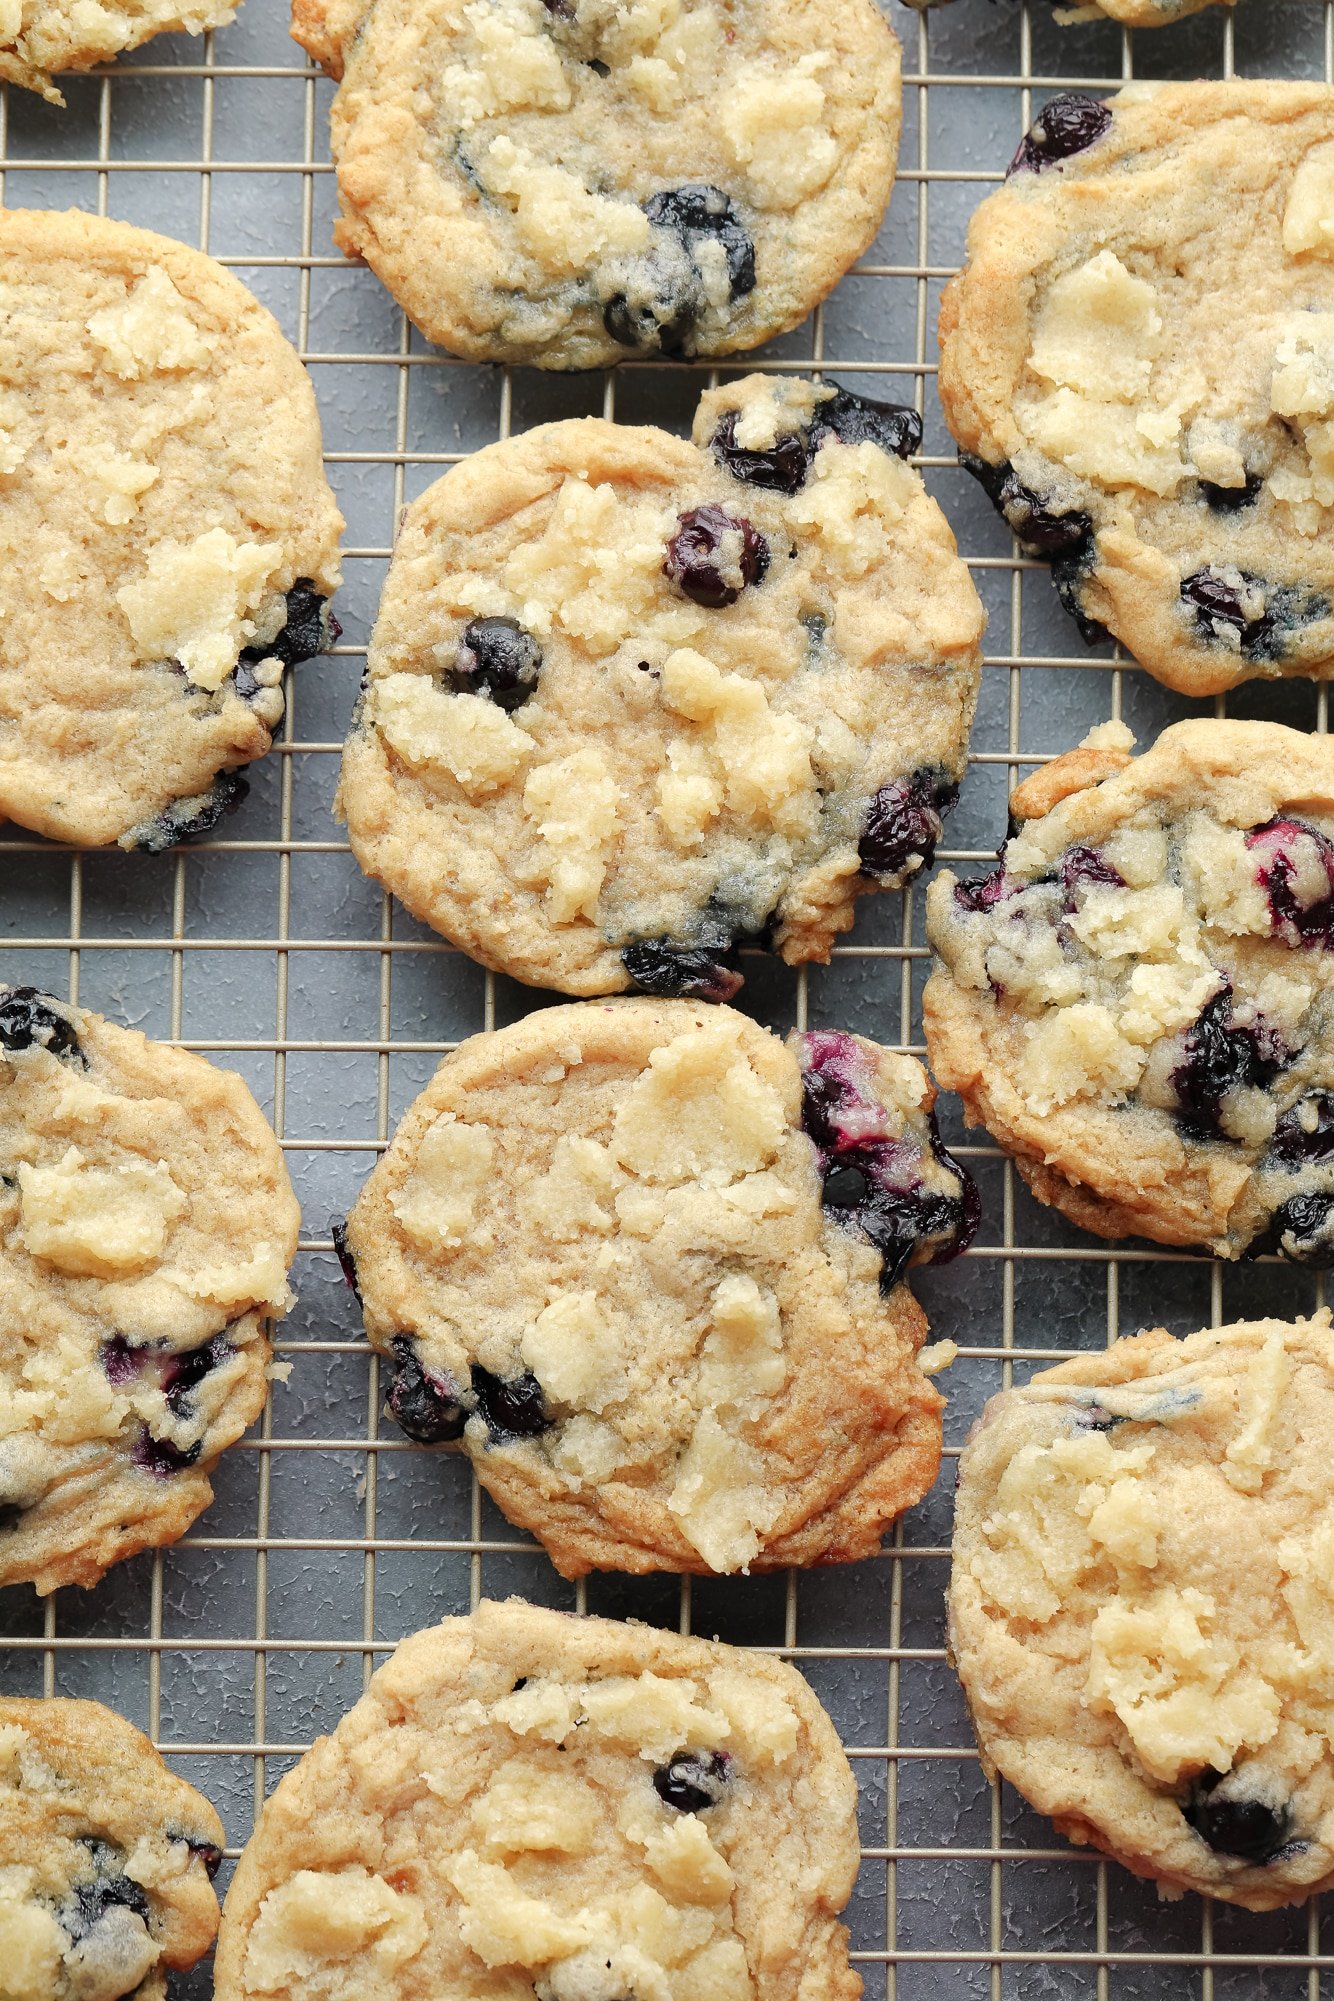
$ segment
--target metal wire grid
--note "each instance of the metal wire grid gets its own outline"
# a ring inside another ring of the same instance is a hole
[[[395,525],[406,500],[472,448],[549,416],[585,411],[684,426],[700,374],[660,363],[572,381],[475,369],[427,348],[369,277],[326,250],[333,195],[324,121],[330,92],[287,41],[282,0],[250,0],[235,26],[198,44],[163,39],[110,73],[68,83],[66,114],[0,89],[0,198],[16,206],[80,206],[162,228],[221,256],[276,310],[316,378],[332,477],[349,518],[342,645],[291,683],[284,730],[240,814],[218,835],[164,858],[87,855],[0,831],[0,978],[32,980],[236,1066],[269,1107],[304,1206],[296,1311],[276,1345],[292,1379],[276,1386],[259,1430],[223,1461],[215,1505],[179,1547],[121,1566],[93,1593],[0,1594],[0,1685],[8,1692],[94,1694],[136,1719],[223,1811],[233,1860],[276,1777],[351,1703],[399,1636],[491,1593],[628,1616],[780,1650],[806,1672],[839,1724],[860,1782],[865,1859],[849,1918],[867,1991],[893,2001],[933,1997],[1329,1997],[1334,1977],[1318,1906],[1259,1919],[1191,1899],[1170,1906],[1116,1868],[1065,1846],[1013,1794],[984,1781],[941,1642],[953,1467],[876,1561],[851,1570],[725,1582],[596,1578],[572,1588],[491,1508],[458,1453],[415,1449],[381,1421],[378,1376],[333,1263],[325,1217],[346,1207],[405,1105],[460,1036],[519,1016],[536,997],[471,966],[363,881],[327,812],[335,763]],[[1111,713],[1148,735],[1187,709],[1105,648],[1090,656],[958,468],[932,399],[935,299],[961,253],[962,227],[1044,94],[1057,87],[1110,88],[1135,74],[1334,77],[1334,0],[1251,0],[1153,37],[1102,27],[1057,34],[1040,5],[962,0],[942,16],[894,15],[905,44],[905,148],[892,214],[871,254],[802,332],[776,344],[765,366],[810,370],[916,401],[928,420],[922,468],[950,515],[991,614],[990,645],[968,782],[941,861],[976,865],[995,848],[1010,783]],[[990,1145],[960,1144],[984,1189],[983,1241],[959,1264],[920,1282],[936,1333],[960,1341],[946,1432],[950,1462],[986,1395],[1049,1358],[1157,1320],[1181,1330],[1256,1310],[1308,1311],[1319,1284],[1283,1267],[1232,1271],[1167,1252],[1102,1246],[1037,1208]],[[867,907],[829,969],[795,975],[755,958],[744,1000],[772,1025],[836,1022],[921,1052],[916,1005],[925,959],[919,891]],[[1327,728],[1324,689],[1243,689],[1230,710]],[[178,1992],[207,1995],[206,1968]]]

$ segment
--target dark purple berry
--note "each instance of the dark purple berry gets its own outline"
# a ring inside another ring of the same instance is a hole
[[[731,1760],[724,1754],[704,1751],[680,1751],[668,1763],[656,1769],[653,1775],[654,1787],[663,1803],[681,1813],[700,1813],[716,1805],[722,1797],[729,1781]]]
[[[1328,1269],[1334,1265],[1334,1229],[1331,1225],[1331,1216],[1334,1211],[1334,1194],[1314,1192],[1292,1197],[1276,1211],[1267,1237],[1268,1245],[1295,1263],[1318,1269]]]
[[[244,648],[240,657],[241,663],[252,663],[275,656],[289,668],[326,651],[341,635],[341,627],[327,610],[328,600],[316,591],[310,579],[300,579],[286,597],[286,618],[284,626],[270,643]],[[242,694],[241,667],[237,666],[237,692]]]
[[[669,541],[662,572],[694,602],[706,608],[719,609],[735,603],[744,588],[761,584],[769,568],[770,553],[767,541],[750,522],[708,502],[679,516],[677,531]]]
[[[453,691],[488,696],[501,709],[513,713],[536,693],[543,656],[537,641],[516,619],[505,615],[473,620],[465,629],[457,649],[454,665],[445,678]]]
[[[1088,149],[1104,136],[1112,122],[1112,114],[1106,104],[1084,93],[1066,92],[1055,96],[1045,105],[1018,148],[1008,171],[1010,175],[1022,172],[1043,172]]]
[[[607,333],[619,345],[642,352],[680,353],[710,305],[697,258],[700,245],[712,239],[722,246],[728,274],[732,301],[753,291],[756,280],[754,245],[729,198],[714,186],[692,184],[652,195],[642,205],[649,222],[664,235],[642,261],[641,278],[633,301],[625,293],[615,295],[604,308],[603,320]]]
[[[1207,1004],[1186,1036],[1184,1061],[1171,1072],[1171,1082],[1178,1099],[1177,1119],[1188,1136],[1201,1139],[1222,1139],[1221,1114],[1227,1096],[1242,1087],[1264,1088],[1291,1058],[1281,1041],[1261,1022],[1254,1027],[1238,1025],[1232,1019],[1232,989],[1225,985]]]
[[[1261,580],[1249,574],[1237,572],[1241,582],[1233,583],[1216,570],[1206,569],[1185,578],[1180,587],[1180,596],[1194,613],[1196,624],[1205,638],[1219,639],[1229,632],[1236,635],[1242,652],[1253,656],[1266,647],[1273,637],[1275,624],[1267,605],[1256,617],[1249,616],[1243,598],[1263,590]]]
[[[226,1362],[236,1352],[224,1333],[219,1332],[205,1343],[191,1350],[171,1352],[163,1357],[160,1368],[160,1381],[169,1407],[176,1416],[189,1415],[194,1390],[213,1370]]]
[[[149,1901],[143,1888],[124,1874],[119,1851],[97,1837],[80,1837],[93,1859],[94,1874],[92,1880],[74,1887],[72,1904],[62,1910],[62,1924],[76,1942],[86,1936],[111,1908],[130,1909],[147,1927],[150,1914]]]
[[[952,894],[955,905],[970,914],[987,914],[1009,895],[1015,893],[1014,886],[1009,882],[1003,862],[985,878],[958,880],[954,885]]]
[[[68,1014],[58,1001],[29,986],[0,987],[0,1049],[16,1053],[35,1048],[43,1049],[59,1059],[86,1069],[87,1062]]]
[[[202,1439],[187,1448],[178,1447],[168,1439],[156,1438],[144,1428],[133,1452],[134,1463],[143,1470],[160,1479],[165,1479],[193,1465],[199,1458],[202,1447]]]
[[[714,456],[734,478],[743,483],[789,495],[795,494],[805,483],[812,457],[812,446],[808,435],[796,431],[778,436],[773,446],[765,449],[746,449],[735,444],[737,412],[726,413],[713,434],[711,449]]]
[[[1334,1097],[1322,1090],[1310,1093],[1281,1115],[1277,1122],[1270,1150],[1272,1155],[1285,1166],[1323,1165],[1334,1159]]]
[[[810,436],[814,446],[831,434],[848,447],[870,442],[889,454],[906,460],[921,447],[923,432],[922,419],[914,408],[860,396],[836,385],[834,396],[818,404],[812,418]]]
[[[149,1353],[147,1346],[133,1344],[117,1333],[102,1344],[100,1357],[103,1368],[109,1382],[118,1387],[140,1379]]]
[[[634,986],[642,993],[660,998],[687,998],[723,1002],[731,1000],[744,984],[742,975],[722,962],[727,946],[698,948],[674,945],[666,939],[638,941],[621,949],[622,962]]]
[[[1222,487],[1207,481],[1200,481],[1200,490],[1210,508],[1219,513],[1237,513],[1252,507],[1257,501],[1264,486],[1264,477],[1259,474],[1247,473],[1243,486],[1235,488]]]
[[[1047,557],[1086,548],[1094,533],[1090,515],[1080,512],[1053,513],[1036,494],[1019,480],[1010,464],[992,465],[973,455],[960,452],[960,463],[981,485],[1016,537],[1028,548]]]
[[[1060,879],[1067,901],[1072,901],[1078,888],[1088,886],[1125,887],[1124,879],[1116,869],[1104,859],[1098,851],[1085,846],[1075,846],[1065,852],[1060,859],[1059,868]]]
[[[1213,1851],[1259,1866],[1273,1861],[1292,1840],[1293,1811],[1289,1803],[1274,1804],[1255,1797],[1246,1796],[1237,1777],[1208,1770],[1198,1779],[1182,1809],[1186,1821]]]
[[[330,1227],[334,1250],[339,1262],[344,1280],[360,1305],[361,1296],[356,1265],[348,1243],[347,1219],[340,1217],[332,1217]]]
[[[223,1859],[223,1851],[216,1844],[186,1840],[191,1855],[202,1863],[210,1881],[215,1880]]]
[[[943,816],[951,810],[958,798],[958,786],[938,772],[921,770],[881,788],[872,798],[858,849],[861,872],[883,882],[898,882],[910,871],[930,866],[942,829]]]
[[[140,852],[160,853],[184,840],[211,831],[224,816],[234,811],[248,795],[249,783],[237,770],[219,772],[208,793],[171,803],[143,827],[135,830],[134,848]]]
[[[1277,819],[1245,836],[1247,847],[1258,857],[1258,879],[1266,891],[1275,935],[1292,947],[1317,947],[1334,945],[1334,843],[1317,829],[1296,819]],[[1325,891],[1308,904],[1299,902],[1292,885],[1303,863],[1323,871]]]
[[[474,1363],[471,1370],[472,1387],[476,1398],[478,1411],[485,1421],[492,1442],[499,1443],[512,1439],[536,1437],[552,1427],[553,1420],[546,1408],[540,1382],[532,1372],[525,1371],[515,1378],[502,1378]]]
[[[822,1205],[827,1208],[840,1209],[859,1209],[865,1205],[871,1195],[871,1184],[867,1171],[851,1162],[841,1162],[831,1167],[825,1174],[822,1185]]]
[[[454,1386],[448,1379],[427,1373],[418,1358],[411,1337],[396,1334],[392,1341],[391,1379],[387,1397],[388,1409],[405,1434],[417,1442],[428,1444],[459,1438],[466,1420]]]

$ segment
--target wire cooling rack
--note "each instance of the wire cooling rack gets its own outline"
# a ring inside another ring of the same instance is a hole
[[[969,1257],[918,1282],[936,1335],[956,1338],[943,1478],[874,1562],[820,1573],[717,1581],[594,1579],[573,1588],[489,1505],[459,1453],[411,1447],[382,1416],[377,1371],[331,1253],[327,1218],[346,1209],[400,1114],[454,1041],[541,1004],[532,992],[484,973],[410,920],[359,873],[330,814],[338,753],[401,506],[467,452],[543,419],[588,412],[685,429],[705,371],[660,362],[567,379],[465,366],[431,349],[408,328],[374,278],[332,254],[327,85],[287,39],[283,0],[249,0],[235,25],[202,42],[163,37],[110,73],[66,81],[67,111],[0,89],[0,193],[10,206],[76,206],[165,230],[218,255],[273,308],[311,369],[323,416],[329,471],[349,523],[336,655],[298,670],[282,735],[240,811],[211,837],[169,857],[82,854],[0,829],[0,977],[40,984],[240,1069],[272,1115],[305,1213],[294,1311],[277,1343],[291,1380],[276,1384],[260,1429],[223,1459],[215,1504],[177,1548],[121,1565],[93,1592],[0,1592],[0,1688],[102,1698],[142,1725],[224,1814],[229,1870],[263,1797],[316,1734],[331,1727],[399,1637],[490,1594],[639,1618],[784,1652],[809,1678],[839,1725],[859,1780],[865,1858],[849,1916],[858,1966],[875,2001],[1015,2001],[1015,1997],[1313,2001],[1334,1996],[1334,1949],[1317,1906],[1258,1918],[1191,1898],[1168,1904],[1118,1868],[1067,1846],[1007,1788],[985,1782],[942,1642],[954,1457],[987,1395],[1053,1357],[1159,1321],[1180,1332],[1254,1311],[1309,1311],[1321,1283],[1288,1267],[1223,1268],[1165,1251],[1103,1246],[1037,1206],[991,1146],[960,1145],[983,1189],[985,1222]],[[975,866],[995,850],[1013,781],[1112,714],[1146,738],[1191,709],[1104,647],[1089,653],[955,460],[934,396],[934,325],[940,288],[960,259],[968,215],[996,181],[1034,107],[1055,87],[1112,88],[1130,76],[1251,75],[1334,80],[1332,0],[1247,0],[1151,35],[1098,25],[1059,31],[1041,0],[960,0],[929,17],[891,8],[905,47],[905,126],[898,188],[878,243],[812,321],[761,357],[778,370],[824,369],[852,387],[918,404],[925,416],[924,474],[949,515],[990,613],[989,649],[969,775],[940,859]],[[798,975],[756,956],[742,1002],[771,1025],[839,1024],[921,1052],[918,1001],[925,970],[920,890],[867,903],[830,967]],[[1230,711],[1325,729],[1325,692],[1292,685],[1240,689]],[[200,2001],[211,1987],[202,1967],[176,1991]]]

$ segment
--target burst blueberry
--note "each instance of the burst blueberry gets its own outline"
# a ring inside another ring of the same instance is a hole
[[[543,655],[537,640],[514,617],[494,616],[471,621],[465,629],[456,652],[454,664],[445,679],[453,691],[488,696],[499,708],[512,713],[531,699],[537,690]]]
[[[132,1912],[147,1927],[151,1908],[145,1890],[124,1873],[120,1852],[97,1836],[78,1837],[90,1855],[94,1872],[90,1881],[74,1886],[71,1903],[62,1908],[60,1916],[64,1928],[76,1942],[84,1938],[110,1910],[123,1908]]]
[[[44,1050],[61,1060],[86,1069],[87,1062],[70,1018],[57,1001],[30,986],[0,987],[0,1050],[18,1053],[35,1048]]]
[[[284,626],[271,641],[243,649],[239,663],[253,663],[275,656],[289,668],[324,652],[341,635],[341,626],[327,611],[327,599],[315,589],[311,579],[300,579],[286,597],[286,616]],[[238,663],[238,693],[242,691]]]
[[[805,484],[814,450],[808,433],[790,432],[779,435],[771,447],[754,449],[738,446],[736,442],[737,411],[726,413],[714,433],[709,446],[715,458],[738,482],[789,495],[797,493]]]
[[[227,770],[219,773],[206,793],[171,803],[150,821],[135,830],[133,844],[137,851],[152,853],[162,852],[185,840],[210,831],[227,815],[234,811],[248,795],[249,783],[237,770]]]
[[[546,1407],[540,1382],[530,1370],[511,1378],[501,1377],[474,1363],[471,1370],[471,1378],[478,1411],[484,1419],[493,1444],[515,1439],[536,1437],[551,1428],[553,1421]]]
[[[1334,1160],[1334,1097],[1322,1090],[1309,1093],[1278,1118],[1270,1150],[1272,1155],[1285,1166],[1322,1165]]]
[[[333,1246],[345,1281],[360,1305],[362,1299],[355,1260],[349,1246],[347,1220],[341,1217],[332,1217],[330,1225]]]
[[[735,603],[743,589],[761,584],[769,568],[770,553],[767,541],[750,522],[708,502],[679,516],[677,530],[668,543],[662,572],[694,602],[708,609],[720,609]]]
[[[176,1416],[192,1414],[194,1393],[207,1376],[233,1356],[236,1351],[224,1332],[219,1332],[204,1343],[190,1350],[169,1352],[161,1359],[160,1380],[169,1407]]]
[[[830,434],[849,447],[869,442],[891,455],[905,460],[920,449],[923,433],[922,420],[918,412],[910,407],[860,396],[841,387],[836,387],[834,396],[816,405],[811,423],[810,438],[815,446]]]
[[[133,1462],[142,1470],[159,1479],[166,1479],[194,1465],[199,1459],[202,1448],[202,1439],[183,1449],[168,1439],[156,1437],[144,1427],[133,1449]]]
[[[1111,887],[1125,887],[1124,879],[1116,868],[1096,849],[1080,845],[1066,850],[1059,862],[1059,875],[1066,900],[1071,903],[1081,888],[1100,886]]]
[[[1293,818],[1278,818],[1251,832],[1246,838],[1247,846],[1257,857],[1259,879],[1267,895],[1274,931],[1285,943],[1297,947],[1327,947],[1334,943],[1334,842],[1316,828]],[[1323,891],[1308,902],[1300,901],[1293,884],[1301,874],[1323,876]]]
[[[1280,1206],[1275,1213],[1268,1234],[1268,1245],[1296,1264],[1322,1270],[1334,1267],[1334,1195],[1322,1191],[1295,1195]]]
[[[447,1378],[429,1373],[423,1366],[408,1335],[395,1335],[392,1341],[391,1379],[387,1397],[388,1409],[405,1434],[419,1443],[430,1444],[458,1438],[463,1432],[465,1417],[454,1386]]]
[[[1245,1792],[1238,1778],[1209,1770],[1199,1777],[1181,1810],[1186,1820],[1205,1843],[1218,1853],[1257,1865],[1269,1864],[1291,1843],[1294,1815],[1289,1802],[1275,1803]]]
[[[722,190],[707,184],[688,184],[679,188],[659,191],[641,204],[649,222],[663,237],[643,259],[633,301],[625,292],[614,295],[603,309],[603,320],[607,333],[618,345],[644,352],[680,353],[711,304],[698,256],[704,244],[716,244],[723,252],[731,301],[751,293],[756,283],[754,244],[731,201]]]
[[[693,1814],[703,1812],[718,1804],[729,1782],[731,1761],[726,1755],[718,1752],[681,1750],[653,1773],[653,1785],[663,1803],[679,1812]]]
[[[1264,1088],[1291,1059],[1280,1039],[1259,1019],[1254,1026],[1235,1023],[1232,1015],[1232,989],[1225,985],[1206,1005],[1185,1038],[1184,1060],[1171,1072],[1171,1082],[1178,1100],[1177,1120],[1190,1137],[1205,1139],[1224,1138],[1221,1118],[1226,1099],[1241,1088]]]
[[[621,960],[634,986],[643,994],[661,998],[687,998],[723,1002],[731,1000],[744,984],[742,976],[723,962],[723,953],[731,947],[699,947],[679,946],[666,939],[638,941],[621,949]]]
[[[919,770],[906,779],[882,787],[872,798],[859,845],[859,861],[862,872],[880,881],[897,881],[910,871],[930,866],[942,829],[943,817],[957,801],[959,787],[939,771]]]
[[[1105,135],[1112,123],[1112,114],[1106,104],[1084,93],[1066,92],[1053,97],[1044,107],[1018,147],[1008,171],[1010,175],[1023,172],[1044,172],[1087,150]]]

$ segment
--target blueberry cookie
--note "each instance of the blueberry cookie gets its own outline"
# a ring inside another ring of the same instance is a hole
[[[1215,694],[1251,677],[1334,673],[1334,90],[1321,85],[1241,82],[1130,86],[1106,103],[1073,93],[1052,99],[1020,146],[1003,189],[983,203],[970,224],[966,269],[947,288],[940,316],[942,403],[963,457],[1026,549],[1049,559],[1059,594],[1089,639],[1110,631],[1155,677],[1187,695]]]
[[[340,1241],[373,1344],[388,1362],[388,1409],[408,1435],[424,1442],[461,1437],[481,1481],[511,1519],[535,1533],[567,1577],[592,1569],[722,1571],[858,1559],[877,1550],[883,1528],[930,1487],[939,1465],[942,1401],[917,1362],[927,1323],[903,1280],[910,1265],[954,1255],[976,1227],[976,1192],[936,1136],[931,1086],[918,1063],[833,1031],[778,1038],[728,1007],[635,1000],[551,1009],[463,1044],[412,1107],[349,1217]]]
[[[790,963],[826,958],[862,892],[899,884],[928,861],[961,775],[980,674],[981,607],[944,518],[901,456],[921,439],[916,414],[808,383],[754,376],[702,396],[690,443],[660,431],[588,419],[548,425],[471,455],[408,509],[371,638],[366,689],[345,748],[339,802],[357,860],[420,917],[490,967],[579,996],[627,989],[726,999],[741,983],[723,958],[741,940],[764,942]]]
[[[270,1351],[265,1322],[292,1304],[286,1277],[297,1244],[298,1212],[274,1134],[240,1078],[184,1051],[167,1047],[25,987],[0,988],[0,1586],[32,1581],[43,1594],[65,1583],[93,1584],[118,1559],[178,1539],[212,1499],[212,1467],[263,1408]]]
[[[373,1678],[363,1699],[283,1779],[261,1813],[226,1900],[216,1962],[215,2001],[332,2001],[374,1995],[409,2001],[535,1996],[541,2001],[611,2001],[631,1994],[655,2001],[855,2001],[861,1990],[838,1919],[859,1863],[855,1783],[831,1723],[800,1674],[765,1654],[605,1619],[576,1617],[508,1600],[409,1637]]]
[[[425,335],[469,359],[581,370],[655,352],[710,356],[753,348],[800,323],[874,239],[893,185],[901,113],[899,44],[872,0],[369,0],[295,0],[293,33],[341,81],[330,116],[341,212],[334,238],[347,255],[366,261]]]
[[[284,711],[283,670],[324,649],[331,629],[324,603],[338,581],[337,546],[342,523],[322,471],[319,421],[309,380],[273,318],[212,258],[137,228],[76,213],[0,211],[0,814],[59,841],[157,849],[211,825],[244,789],[236,768],[265,753]]]
[[[65,102],[53,79],[53,73],[88,70],[167,31],[183,31],[196,35],[231,22],[240,0],[0,0],[0,81],[14,83],[37,92],[59,106]]]
[[[166,1970],[189,1968],[208,1951],[218,1928],[218,1907],[211,1883],[222,1858],[223,1827],[212,1807],[196,1790],[171,1772],[146,1737],[115,1713],[91,1701],[0,1699],[0,1989],[12,2001],[166,2001]]]
[[[1012,1156],[1035,1195],[1104,1237],[1133,1233],[1231,1258],[1270,1251],[1325,1269],[1334,1258],[1334,741],[1268,724],[1203,719],[1170,727],[1143,757],[1129,758],[1130,733],[1113,723],[1021,784],[1010,801],[1019,826],[987,878],[966,882],[944,874],[928,891],[928,933],[939,959],[923,1001],[933,1072]]]
[[[949,1640],[988,1772],[1008,1781],[1073,1840],[1093,1844],[1172,1891],[1191,1889],[1262,1911],[1334,1885],[1334,1762],[1329,1737],[1334,1688],[1334,1485],[1328,1439],[1334,1420],[1334,1338],[1325,1309],[1312,1320],[1254,1322],[1206,1330],[1179,1341],[1159,1328],[1056,1366],[990,1401],[960,1460],[949,1603]]]

